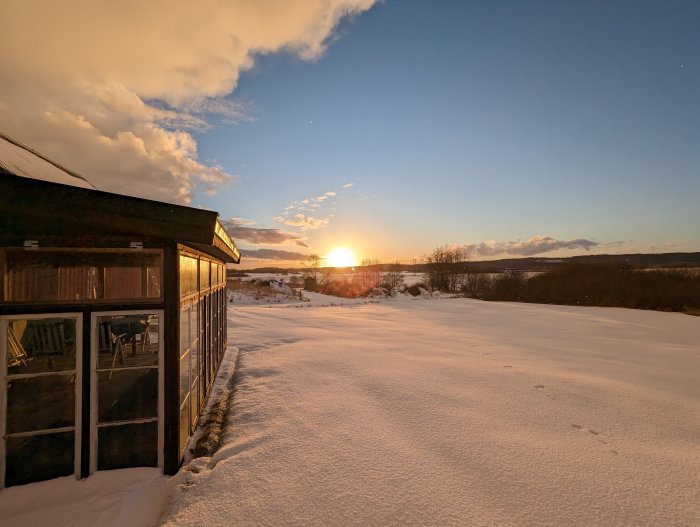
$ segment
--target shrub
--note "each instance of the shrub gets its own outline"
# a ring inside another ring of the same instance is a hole
[[[694,312],[700,309],[700,275],[686,270],[636,270],[624,265],[606,264],[569,264],[545,273],[539,274],[527,279],[521,273],[507,272],[492,280],[491,290],[481,298],[489,300],[505,300],[570,305],[605,306],[674,311]]]
[[[433,249],[431,254],[426,257],[428,269],[427,277],[430,287],[434,290],[446,292],[456,292],[460,290],[462,285],[461,280],[464,270],[464,255],[461,249],[457,247],[444,246]]]

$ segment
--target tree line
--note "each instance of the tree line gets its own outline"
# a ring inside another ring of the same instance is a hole
[[[466,257],[459,247],[437,247],[426,259],[429,267],[426,277],[430,289],[491,301],[510,301],[553,304],[620,307],[685,312],[700,315],[700,272],[692,269],[637,269],[622,263],[567,263],[545,272],[530,274],[518,269],[506,270],[498,274],[477,272],[467,266]]]

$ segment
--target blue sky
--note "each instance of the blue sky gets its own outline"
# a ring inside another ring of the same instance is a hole
[[[217,209],[246,255],[246,266],[268,264],[297,265],[303,255],[345,245],[362,257],[411,261],[446,243],[468,247],[474,258],[590,253],[700,251],[700,3],[693,1],[477,1],[329,0],[324,2],[186,5],[174,10],[143,3],[129,25],[92,7],[64,7],[37,19],[24,4],[0,37],[0,47],[12,45],[14,31],[36,33],[35,46],[3,54],[0,65],[0,114],[7,132],[93,180],[100,188]]]
[[[288,228],[275,219],[289,203],[334,190],[334,207],[325,204],[318,216],[334,215],[324,228],[303,231],[312,249],[323,253],[335,245],[349,244],[359,255],[403,260],[419,257],[436,245],[523,241],[538,235],[564,240],[582,238],[602,244],[591,252],[700,250],[700,3],[686,2],[395,2],[388,1],[341,25],[338,38],[318,61],[305,62],[284,53],[260,58],[254,70],[243,74],[231,98],[245,105],[250,121],[231,126],[218,126],[198,136],[200,158],[240,177],[239,181],[200,202],[227,217],[248,218],[261,228]],[[580,249],[552,254],[582,253]]]

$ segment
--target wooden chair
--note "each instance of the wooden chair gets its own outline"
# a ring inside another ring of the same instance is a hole
[[[22,365],[27,366],[27,361],[29,358],[25,350],[19,340],[14,333],[11,326],[8,326],[8,367],[14,367]]]
[[[127,335],[126,333],[116,334],[113,330],[112,326],[110,322],[103,322],[99,324],[98,345],[98,353],[101,352],[107,351],[113,354],[113,359],[111,365],[112,370],[116,365],[119,358],[122,365],[126,366],[126,355],[124,349],[123,340]],[[110,380],[112,376],[112,372],[110,369],[109,378]]]

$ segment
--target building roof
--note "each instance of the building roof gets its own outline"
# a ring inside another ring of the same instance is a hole
[[[7,136],[0,133],[0,173],[5,172],[19,176],[86,188],[96,188],[83,177],[65,168]]]
[[[0,141],[0,243],[7,245],[21,245],[28,239],[53,239],[68,246],[80,246],[96,239],[141,241],[168,240],[187,244],[226,262],[239,263],[241,254],[223,227],[216,212],[95,190],[87,180],[68,171],[2,135]]]

